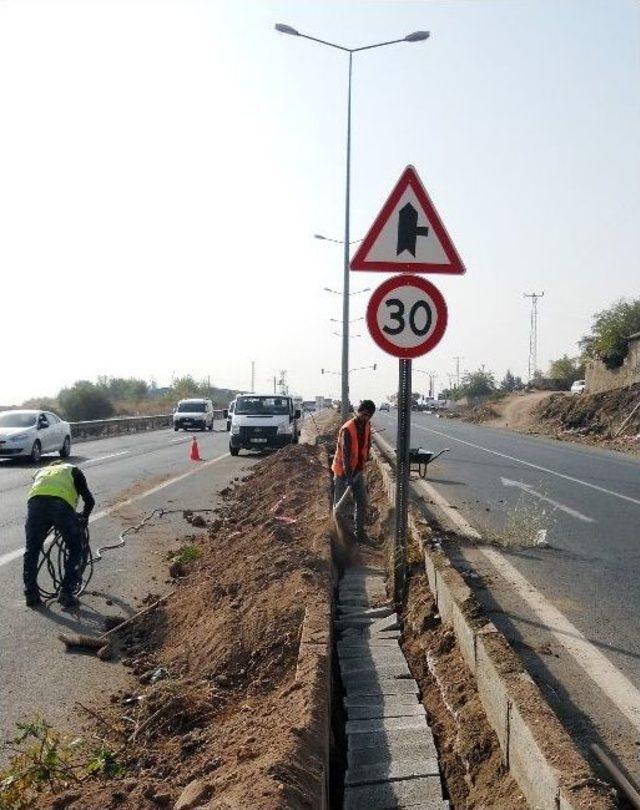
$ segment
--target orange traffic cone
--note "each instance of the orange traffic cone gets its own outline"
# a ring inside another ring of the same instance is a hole
[[[191,445],[189,458],[193,461],[201,461],[201,458],[199,454],[199,449],[196,437],[194,435]]]

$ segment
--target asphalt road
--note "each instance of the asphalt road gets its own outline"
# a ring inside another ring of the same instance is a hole
[[[0,590],[4,595],[0,636],[0,731],[3,739],[12,734],[15,722],[40,713],[60,727],[76,731],[84,718],[75,704],[77,700],[90,705],[108,680],[109,690],[127,683],[127,672],[119,663],[104,663],[91,656],[66,654],[56,635],[63,631],[100,633],[105,614],[132,615],[148,592],[162,594],[171,588],[166,581],[167,553],[177,548],[176,539],[195,531],[179,514],[155,521],[128,539],[125,548],[104,553],[78,611],[62,611],[56,603],[35,612],[25,607],[22,593],[21,572],[27,492],[37,464],[0,460]],[[189,443],[193,435],[164,430],[75,444],[71,460],[82,468],[97,502],[90,527],[93,548],[115,541],[124,527],[135,524],[153,508],[193,509],[214,507],[220,502],[216,494],[234,478],[248,469],[260,456],[244,454],[235,459],[228,456],[228,433],[197,433],[202,463],[188,461]]]
[[[430,510],[454,517],[460,515],[479,531],[483,542],[470,542],[450,552],[475,578],[476,592],[498,626],[508,636],[553,705],[583,747],[594,741],[606,744],[636,778],[640,778],[640,484],[640,458],[436,417],[430,414],[413,413],[411,446],[434,450],[451,449],[429,468],[428,481],[453,509],[441,510],[431,502]],[[385,429],[381,436],[395,447],[395,412],[375,415],[375,426]],[[530,545],[541,529],[549,546],[539,547]],[[497,543],[525,539],[524,547],[501,548]]]

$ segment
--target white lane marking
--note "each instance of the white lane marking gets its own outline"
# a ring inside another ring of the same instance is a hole
[[[125,500],[119,502],[106,509],[91,515],[88,523],[93,523],[111,514],[119,509],[141,500],[162,490],[167,487],[185,479],[229,456],[229,453],[225,453],[215,458],[201,463],[194,469],[174,477],[162,483],[142,492],[137,495]],[[24,554],[24,548],[20,548],[6,553],[0,556],[0,567],[5,565],[20,557]]]
[[[426,432],[431,432],[449,439],[494,455],[550,474],[563,479],[640,506],[640,500],[568,475],[556,471],[482,446],[430,428],[426,428],[419,425],[414,426]]]
[[[173,444],[182,443],[189,440],[189,437],[180,437],[182,438],[175,439],[170,442],[170,444]]]
[[[594,645],[523,576],[498,551],[484,547],[478,547],[478,551],[488,560],[519,596],[537,616],[541,623],[556,639],[598,687],[617,707],[622,714],[640,731],[640,692]]]
[[[617,707],[640,732],[640,692],[607,658],[510,563],[496,550],[477,544],[476,549],[489,561],[516,593],[538,617],[541,623],[556,639],[598,687]],[[451,509],[447,502],[432,485],[423,480],[413,482],[418,488],[424,488],[440,508],[444,510],[452,522],[460,527],[464,534],[474,539],[481,539],[481,535],[455,510]],[[390,444],[377,437],[376,442],[386,445],[388,451],[395,452]]]
[[[100,457],[88,460],[79,465],[81,467],[87,466],[91,464],[95,464],[101,461],[122,456],[130,453],[130,450],[125,450],[110,454]]]
[[[502,485],[506,487],[518,488],[536,498],[549,504],[575,518],[584,522],[591,523],[595,522],[593,519],[573,509],[538,492],[531,486],[523,482],[515,481],[502,477],[501,478]]]

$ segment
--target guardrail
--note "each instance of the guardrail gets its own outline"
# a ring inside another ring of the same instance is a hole
[[[173,422],[173,414],[162,414],[164,415],[123,417],[118,417],[107,419],[76,422],[70,422],[73,441],[87,440],[147,431],[158,430],[164,428],[171,427]],[[215,410],[214,415],[214,421],[224,419],[224,410]]]

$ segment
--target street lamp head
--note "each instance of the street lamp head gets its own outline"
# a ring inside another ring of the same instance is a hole
[[[404,41],[412,43],[427,40],[430,36],[430,31],[416,31],[404,37]]]
[[[320,234],[314,234],[314,238],[318,239],[319,240],[325,240],[326,242],[326,237]]]
[[[285,24],[277,23],[274,29],[281,33],[293,35],[298,36],[300,35],[298,31],[292,27]]]

